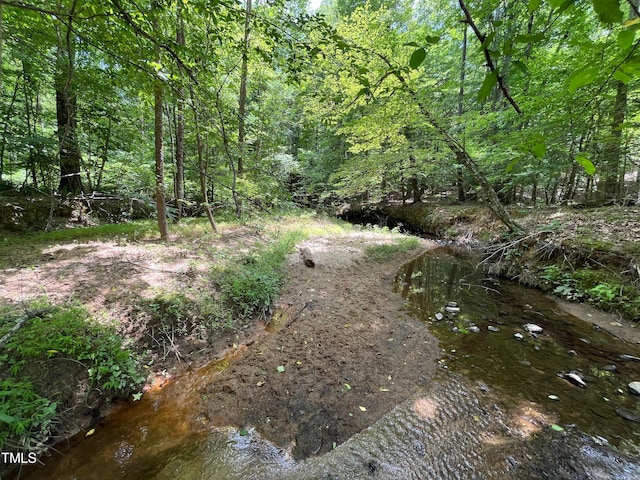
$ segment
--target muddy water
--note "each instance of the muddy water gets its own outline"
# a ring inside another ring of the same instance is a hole
[[[640,362],[625,361],[621,355],[640,357],[640,349],[636,346],[623,343],[598,327],[580,320],[561,310],[554,301],[536,290],[527,289],[515,283],[487,278],[472,263],[455,257],[447,249],[439,249],[405,265],[398,276],[396,287],[408,301],[411,312],[429,323],[446,351],[444,362],[451,368],[470,378],[480,380],[514,398],[542,405],[545,411],[554,414],[559,424],[575,424],[584,432],[625,451],[637,454],[640,450],[640,398],[627,391],[628,382],[640,381]],[[585,380],[587,388],[578,388],[557,374],[575,372]],[[536,324],[544,329],[541,334],[532,335],[525,329],[524,324]],[[460,312],[449,312],[446,307],[449,302],[456,302]],[[481,330],[474,334],[473,324]],[[522,335],[522,341],[515,338],[516,333]],[[439,312],[444,318],[439,321],[436,316]]]
[[[161,388],[147,393],[142,400],[109,416],[90,437],[79,436],[53,456],[42,460],[45,464],[20,476],[25,479],[159,479],[230,479],[413,479],[558,478],[630,480],[640,478],[640,464],[579,434],[578,428],[631,452],[637,442],[637,424],[619,417],[615,409],[637,413],[637,400],[626,393],[625,384],[639,374],[637,364],[619,362],[620,353],[640,356],[637,352],[556,309],[549,300],[525,289],[484,279],[469,266],[441,251],[421,257],[402,268],[396,286],[407,297],[410,309],[426,321],[450,301],[457,301],[461,312],[432,326],[445,348],[440,371],[432,381],[367,428],[324,455],[295,461],[290,451],[278,447],[249,427],[244,429],[213,427],[198,409],[195,396],[244,351],[239,349],[223,360],[169,381]],[[587,389],[573,387],[555,375],[561,370],[579,370],[589,376]],[[536,338],[526,334],[522,343],[512,337],[528,321],[545,327],[544,333]],[[616,364],[619,372],[609,375],[598,373],[608,364]],[[465,333],[471,321],[481,327],[481,333]],[[563,433],[549,429],[551,422],[565,426]],[[500,332],[487,332],[488,324],[500,327]],[[549,393],[558,396],[558,401],[548,400]],[[450,332],[455,325],[460,333]]]

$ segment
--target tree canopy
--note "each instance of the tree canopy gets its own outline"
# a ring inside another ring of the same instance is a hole
[[[631,201],[638,198],[638,97],[640,17],[636,0],[529,0],[387,1],[327,0],[314,13],[303,0],[214,0],[111,0],[100,2],[86,0],[0,1],[0,113],[2,121],[0,144],[0,188],[32,189],[62,195],[97,192],[140,198],[157,205],[159,219],[179,219],[187,209],[205,211],[215,229],[214,210],[231,206],[238,216],[249,209],[267,209],[293,202],[307,204],[389,200],[419,202],[426,195],[448,196],[461,201],[483,199],[511,231],[520,229],[502,206],[512,202],[585,202],[594,204]]]

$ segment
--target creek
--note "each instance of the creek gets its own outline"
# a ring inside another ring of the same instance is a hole
[[[407,309],[439,338],[443,352],[438,375],[373,424],[324,455],[295,460],[290,449],[274,445],[253,428],[212,427],[198,411],[197,397],[205,385],[216,382],[216,376],[251,346],[241,347],[223,359],[169,380],[162,388],[147,392],[140,401],[123,407],[103,420],[92,435],[79,434],[40,465],[21,474],[20,479],[185,479],[365,479],[584,478],[629,479],[640,478],[640,463],[634,458],[640,439],[636,417],[640,415],[639,398],[627,392],[626,384],[640,378],[640,362],[624,361],[620,355],[640,356],[640,350],[566,313],[541,293],[509,282],[486,278],[473,264],[445,249],[436,249],[400,267],[394,288],[407,299]],[[587,388],[575,387],[557,374],[575,371],[584,377]],[[535,337],[523,328],[528,322],[544,329]],[[559,425],[561,432],[548,428],[551,423]],[[436,312],[442,314],[442,320],[435,321]],[[632,455],[618,454],[614,448]]]

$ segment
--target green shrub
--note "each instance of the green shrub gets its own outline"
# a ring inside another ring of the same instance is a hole
[[[245,317],[254,313],[263,314],[270,308],[272,302],[278,294],[283,282],[285,273],[284,262],[286,256],[303,236],[301,232],[295,231],[286,233],[279,237],[270,245],[261,248],[241,261],[222,270],[220,281],[222,299],[237,315]]]
[[[115,391],[122,391],[144,381],[145,377],[140,372],[136,358],[130,350],[122,348],[122,339],[109,328],[92,322],[87,311],[80,307],[55,307],[41,317],[32,318],[10,338],[6,345],[7,350],[15,360],[23,359],[49,357],[60,355],[74,359],[86,365],[90,380],[102,388]]]

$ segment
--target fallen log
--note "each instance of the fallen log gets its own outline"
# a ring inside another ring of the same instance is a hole
[[[300,251],[304,264],[308,267],[313,268],[315,267],[315,263],[312,257],[312,253],[308,247],[303,248]]]

